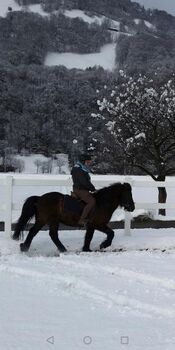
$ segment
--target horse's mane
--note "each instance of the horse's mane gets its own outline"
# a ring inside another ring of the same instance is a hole
[[[97,202],[97,203],[102,204],[106,203],[106,199],[107,200],[112,197],[113,197],[114,193],[116,196],[116,193],[117,189],[119,193],[118,193],[120,196],[120,190],[122,185],[119,181],[118,183],[114,183],[108,186],[102,188],[98,190],[97,191],[94,195]]]

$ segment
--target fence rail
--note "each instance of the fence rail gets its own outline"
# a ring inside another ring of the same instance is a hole
[[[4,188],[4,203],[1,202],[0,208],[5,214],[4,220],[5,224],[5,232],[7,235],[11,234],[12,216],[12,210],[21,210],[23,203],[13,203],[13,193],[14,187],[22,186],[29,187],[27,186],[38,187],[42,186],[46,187],[53,186],[57,187],[61,187],[63,193],[69,193],[72,185],[71,175],[28,175],[4,174],[0,176],[1,186],[5,187]],[[92,181],[97,189],[98,188],[102,187],[118,181],[123,182],[129,182],[133,188],[137,187],[150,188],[148,187],[154,188],[158,187],[175,188],[175,178],[169,178],[164,182],[156,182],[152,180],[147,177],[140,179],[138,177],[134,177],[110,175],[92,175]],[[142,202],[136,202],[135,205],[136,209],[175,209],[175,201],[173,202],[164,204],[149,202],[150,203]],[[131,235],[131,224],[132,216],[130,212],[125,212],[124,229],[125,227],[125,235]],[[46,188],[45,192],[49,192],[49,188]],[[37,194],[34,191],[33,194]]]

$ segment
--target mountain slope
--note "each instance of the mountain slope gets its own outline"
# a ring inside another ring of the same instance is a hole
[[[69,52],[81,54],[86,54],[98,52],[102,50],[103,45],[111,43],[113,41],[117,43],[117,53],[116,60],[118,68],[123,68],[133,73],[139,71],[154,70],[158,68],[162,70],[166,65],[169,69],[174,69],[174,58],[175,46],[174,42],[175,32],[175,18],[163,11],[153,10],[146,10],[137,3],[133,3],[129,0],[99,0],[95,1],[89,0],[44,0],[40,1],[36,0],[7,0],[6,5],[12,6],[12,11],[8,11],[7,15],[4,19],[0,19],[1,37],[0,43],[1,49],[0,60],[9,59],[11,64],[43,64],[48,56],[48,52],[57,53]],[[0,4],[0,14],[5,13],[5,1]],[[77,64],[72,65],[68,62],[67,67],[77,67]],[[62,60],[58,57],[58,64],[62,64]],[[88,67],[87,66],[80,62],[80,67]],[[84,57],[79,57],[79,61],[84,60]],[[117,36],[116,29],[120,32]],[[73,59],[70,55],[70,63]],[[105,68],[107,65],[101,65]]]
[[[156,72],[160,80],[166,76],[170,76],[175,70],[174,56],[175,52],[175,18],[162,11],[147,11],[137,3],[133,3],[129,0],[28,0],[7,0],[6,6],[12,6],[8,11],[7,16],[4,10],[4,0],[0,4],[0,137],[0,155],[2,163],[6,162],[8,154],[22,151],[32,153],[41,153],[48,156],[60,152],[69,154],[71,160],[76,159],[78,151],[88,148],[92,127],[90,118],[91,112],[97,111],[96,96],[96,90],[100,90],[104,85],[111,85],[115,79],[119,69],[124,69],[133,75],[141,72],[152,75]],[[53,62],[50,55],[60,58],[58,62]],[[77,145],[72,143],[74,139],[78,140]]]

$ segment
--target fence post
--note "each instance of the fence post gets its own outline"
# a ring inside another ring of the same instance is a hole
[[[125,236],[131,236],[131,224],[132,216],[130,212],[126,211],[125,212],[125,217],[124,228],[124,232]],[[125,182],[128,182],[132,187],[134,183],[134,181],[131,177],[127,176],[125,178]]]
[[[125,236],[131,236],[131,220],[132,216],[131,218],[131,213],[127,211],[125,211],[125,215],[124,228]]]
[[[12,215],[12,190],[13,176],[9,175],[6,176],[5,197],[5,233],[6,237],[9,237],[11,235],[11,231]]]

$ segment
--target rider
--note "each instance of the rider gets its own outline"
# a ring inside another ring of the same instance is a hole
[[[72,169],[71,173],[73,182],[73,191],[80,199],[86,203],[81,216],[78,223],[81,227],[85,225],[87,221],[88,215],[95,205],[95,199],[91,193],[89,192],[94,192],[95,188],[93,184],[91,183],[91,179],[89,174],[90,170],[89,166],[91,165],[91,156],[88,154],[81,154],[77,162]]]

